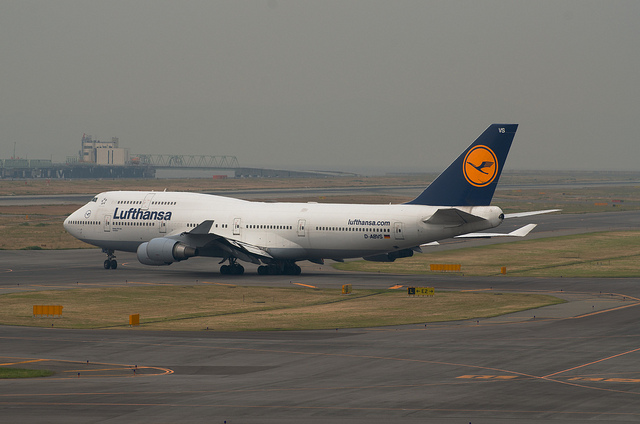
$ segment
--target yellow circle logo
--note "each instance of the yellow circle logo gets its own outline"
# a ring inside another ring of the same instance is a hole
[[[476,187],[484,187],[490,184],[496,177],[498,170],[498,165],[495,153],[489,148],[483,145],[478,145],[470,150],[465,157],[463,165],[463,170],[465,178],[470,184]]]

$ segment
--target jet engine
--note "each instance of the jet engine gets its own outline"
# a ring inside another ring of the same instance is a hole
[[[198,255],[197,248],[192,247],[173,239],[160,237],[141,244],[137,250],[137,257],[140,263],[147,265],[160,266],[165,265],[169,265],[174,262],[184,260]]]

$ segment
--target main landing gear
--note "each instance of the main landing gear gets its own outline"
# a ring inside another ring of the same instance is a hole
[[[229,258],[229,265],[222,265],[220,268],[220,273],[224,275],[240,275],[244,274],[244,268],[242,265],[238,264],[236,258]]]
[[[104,262],[104,268],[107,269],[116,269],[118,265],[113,250],[106,249],[102,249],[103,253],[106,253],[108,257]]]
[[[272,263],[267,265],[263,265],[258,267],[258,275],[301,275],[301,269],[298,265],[293,262],[283,262],[281,263]]]

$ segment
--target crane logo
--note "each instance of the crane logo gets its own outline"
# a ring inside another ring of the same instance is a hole
[[[469,150],[464,159],[463,166],[463,172],[466,180],[472,185],[476,187],[484,187],[493,182],[498,172],[498,164],[496,155],[489,147],[482,145],[478,145]]]

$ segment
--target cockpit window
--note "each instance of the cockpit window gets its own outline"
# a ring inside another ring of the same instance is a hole
[[[97,202],[98,198],[97,196],[95,197],[90,201],[93,202]]]

